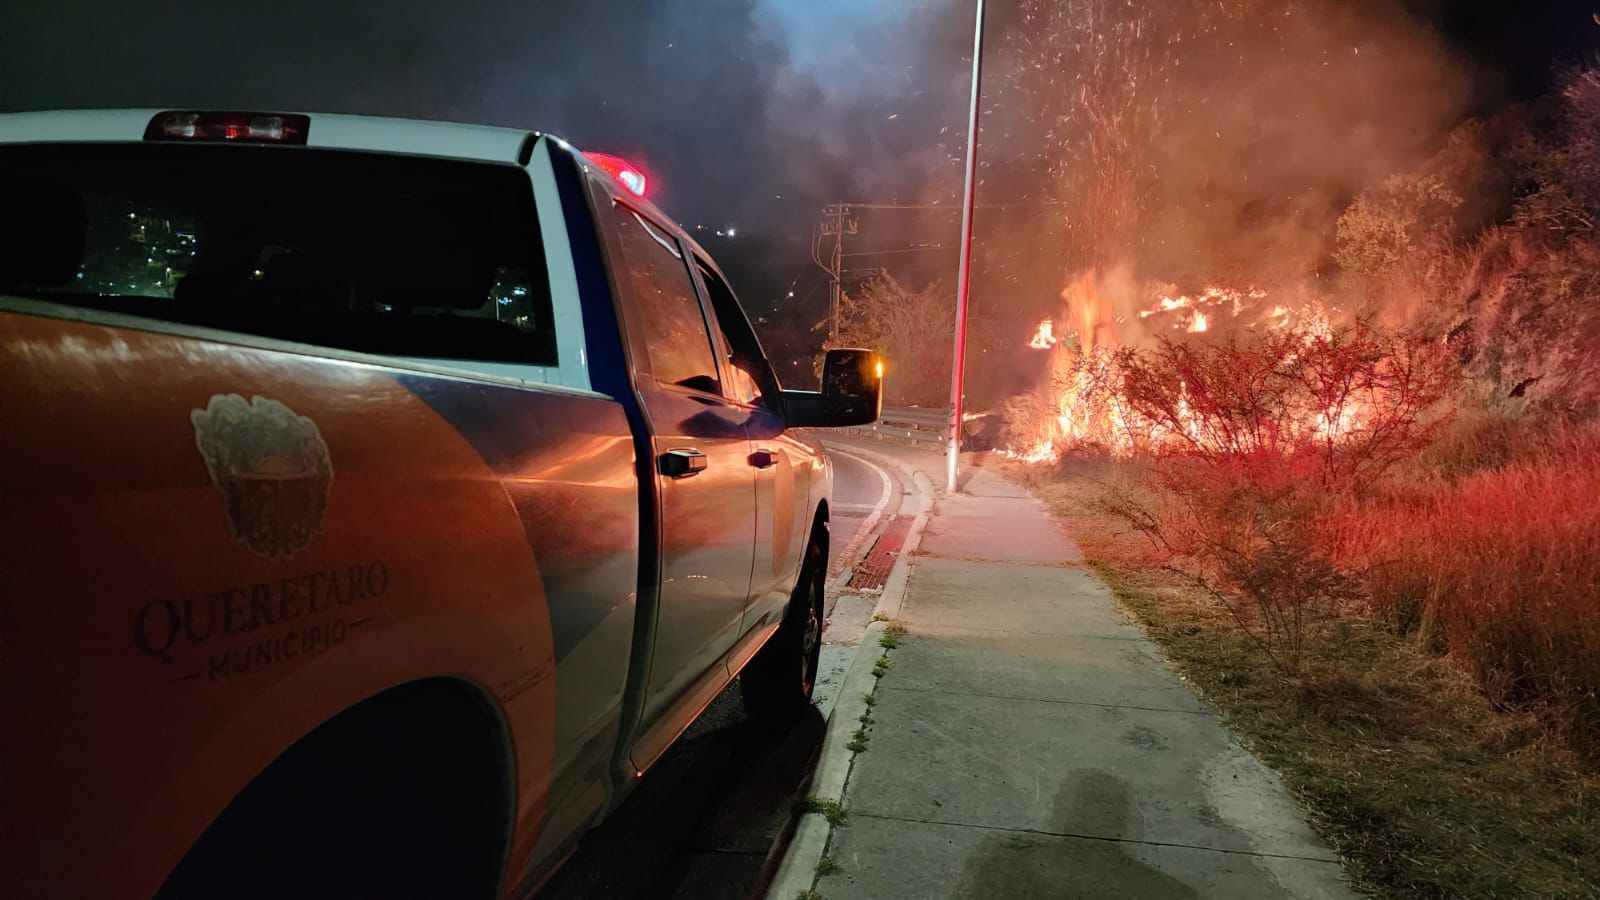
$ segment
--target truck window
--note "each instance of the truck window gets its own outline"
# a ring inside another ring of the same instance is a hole
[[[674,239],[623,204],[615,204],[623,254],[638,305],[638,316],[644,329],[651,373],[658,382],[692,388],[710,393],[720,393],[721,387],[709,332],[686,262]]]
[[[0,291],[66,304],[348,350],[416,358],[557,366],[554,318],[530,181],[516,166],[329,150],[263,147],[101,144],[0,147],[0,195],[11,201],[7,216],[18,228],[0,227],[9,246],[0,251]]]
[[[767,391],[776,392],[778,388],[763,351],[732,291],[710,266],[697,259],[696,264],[729,353],[726,368],[732,398],[741,403],[759,405]]]

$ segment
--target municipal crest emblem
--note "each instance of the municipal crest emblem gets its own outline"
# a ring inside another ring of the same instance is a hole
[[[291,558],[321,533],[333,474],[328,448],[315,423],[276,400],[256,396],[247,401],[238,394],[213,394],[205,408],[191,411],[197,446],[212,480],[222,496],[232,539],[240,546],[260,556],[277,561]]]

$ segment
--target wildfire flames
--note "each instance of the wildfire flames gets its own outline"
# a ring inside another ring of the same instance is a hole
[[[1056,319],[1044,319],[1026,343],[1030,348],[1050,351],[1051,390],[1030,400],[1037,407],[1025,416],[1038,424],[1020,441],[1012,423],[1012,446],[1002,453],[1027,462],[1049,462],[1077,446],[1098,446],[1120,456],[1180,439],[1187,442],[1204,441],[1197,418],[1190,412],[1187,387],[1181,391],[1176,418],[1183,433],[1140,417],[1127,403],[1117,354],[1126,347],[1137,347],[1159,334],[1196,335],[1260,332],[1293,333],[1311,339],[1329,334],[1331,311],[1316,298],[1298,298],[1293,305],[1270,304],[1267,290],[1210,286],[1192,294],[1142,290],[1144,297],[1157,297],[1149,306],[1123,315],[1109,297],[1099,274],[1091,270],[1072,280],[1061,293],[1067,309],[1060,320],[1068,330],[1058,335]],[[1306,410],[1304,433],[1334,439],[1361,424],[1360,406],[1345,406],[1333,411]],[[1125,285],[1121,293],[1132,297],[1142,292],[1139,287]]]
[[[1139,311],[1139,318],[1145,319],[1165,313],[1180,311],[1184,314],[1174,318],[1173,328],[1192,333],[1202,333],[1210,330],[1210,323],[1218,311],[1225,311],[1230,315],[1237,317],[1267,297],[1267,292],[1253,288],[1237,290],[1216,286],[1209,286],[1196,295],[1162,296],[1153,307]]]
[[[1028,346],[1034,349],[1049,349],[1055,346],[1058,341],[1054,334],[1054,324],[1052,319],[1045,319],[1040,324],[1037,331],[1029,342]]]

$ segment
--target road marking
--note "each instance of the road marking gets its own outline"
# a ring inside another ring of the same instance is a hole
[[[893,482],[886,470],[874,463],[852,453],[834,448],[829,448],[831,452],[836,452],[868,467],[879,475],[883,487],[880,497],[850,540],[845,551],[839,558],[841,562],[837,570],[830,568],[830,576],[836,576],[851,565],[865,538],[876,526],[891,497]],[[836,590],[840,585],[829,585]]]

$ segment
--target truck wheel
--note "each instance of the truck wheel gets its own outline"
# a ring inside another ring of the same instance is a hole
[[[498,896],[512,806],[508,743],[497,715],[476,691],[446,679],[429,679],[390,690],[356,706],[309,734],[258,775],[211,824],[168,878],[155,900],[488,900]]]
[[[800,579],[779,630],[741,674],[741,691],[746,712],[753,718],[771,721],[795,716],[808,706],[816,682],[820,653],[824,613],[823,598],[823,557],[819,548],[814,544],[808,548]]]

